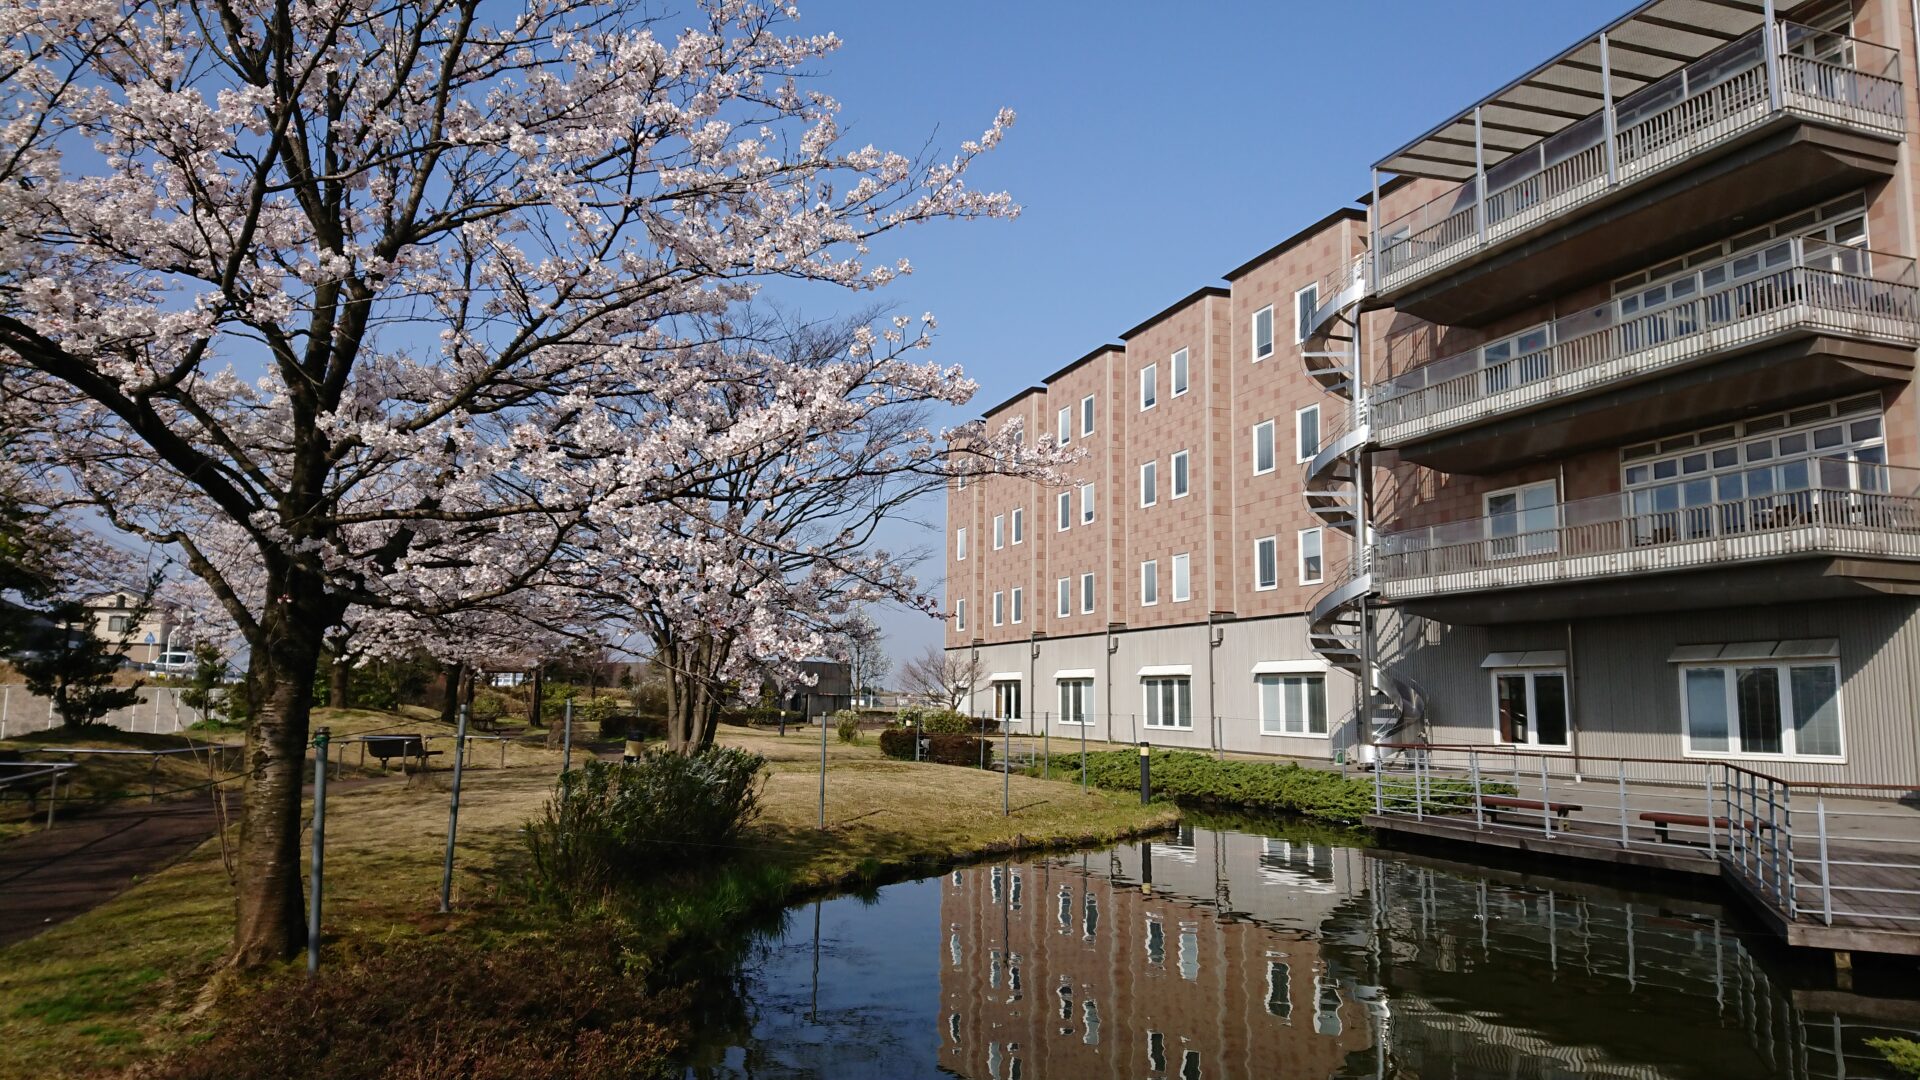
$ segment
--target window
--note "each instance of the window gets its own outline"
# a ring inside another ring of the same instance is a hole
[[[1682,667],[1681,689],[1687,753],[1841,758],[1843,752],[1838,690],[1838,665],[1831,660]]]
[[[1020,624],[1024,617],[1024,589],[1020,587],[1011,589],[1011,623]]]
[[[1072,409],[1068,406],[1059,409],[1057,415],[1057,445],[1065,446],[1071,441]]]
[[[1274,352],[1274,334],[1273,307],[1269,305],[1254,314],[1252,321],[1252,353],[1255,363],[1268,357]]]
[[[1001,550],[1004,546],[1004,515],[995,515],[992,520],[992,545],[994,550]]]
[[[1016,679],[994,681],[994,719],[1018,719],[1022,717],[1021,707],[1022,703],[1021,683]]]
[[[1320,583],[1324,578],[1323,543],[1323,531],[1320,527],[1300,531],[1297,535],[1297,541],[1299,561],[1299,583],[1305,585]]]
[[[107,618],[107,630],[111,633],[124,633],[132,628],[132,621],[129,616],[115,615]]]
[[[1277,588],[1277,537],[1268,537],[1255,540],[1255,590],[1269,590]]]
[[[1140,466],[1140,505],[1145,508],[1157,504],[1157,461],[1149,461]]]
[[[1011,543],[1017,545],[1024,542],[1024,508],[1014,508],[1011,512]]]
[[[1296,461],[1303,462],[1311,460],[1321,449],[1320,422],[1320,408],[1318,404],[1296,411]]]
[[[1484,496],[1490,557],[1507,558],[1555,551],[1558,547],[1558,515],[1556,485],[1553,480],[1491,493]]]
[[[1080,405],[1081,417],[1081,433],[1083,437],[1093,434],[1095,427],[1095,398],[1092,394],[1082,398]]]
[[[1189,453],[1184,449],[1173,454],[1170,462],[1172,475],[1172,498],[1177,499],[1185,497],[1189,494]]]
[[[1146,607],[1158,603],[1157,560],[1142,561],[1140,570],[1141,586],[1141,604]]]
[[[1187,676],[1142,678],[1144,725],[1151,728],[1171,728],[1190,729],[1192,725],[1191,696],[1191,679]]]
[[[1058,516],[1057,531],[1065,531],[1070,528],[1072,517],[1071,492],[1061,492],[1058,496]]]
[[[1072,585],[1070,577],[1060,577],[1057,582],[1057,615],[1062,618],[1072,615]]]
[[[1081,725],[1087,724],[1091,706],[1093,685],[1091,679],[1062,679],[1058,684],[1060,708],[1059,712],[1061,723]]]
[[[1281,961],[1268,960],[1267,965],[1265,1010],[1271,1015],[1283,1020],[1290,1019],[1291,1013],[1290,986],[1290,972],[1289,965]]]
[[[1092,524],[1095,520],[1095,484],[1087,483],[1080,486],[1082,524]]]
[[[1313,328],[1313,317],[1318,304],[1317,283],[1295,292],[1295,339],[1296,343],[1304,342]]]
[[[994,626],[1002,626],[1004,621],[1004,591],[995,591],[992,597],[992,621]]]
[[[1274,421],[1268,420],[1255,425],[1253,429],[1254,457],[1254,474],[1259,475],[1272,472],[1275,468],[1274,437]]]
[[[1142,412],[1154,407],[1157,403],[1157,364],[1150,364],[1143,368],[1140,374],[1140,408]]]
[[[1081,588],[1081,606],[1083,614],[1092,614],[1095,609],[1095,578],[1094,573],[1082,573],[1080,580]]]
[[[1185,347],[1173,353],[1170,361],[1171,377],[1171,396],[1176,397],[1184,395],[1189,390],[1189,351]]]
[[[1503,743],[1563,749],[1569,746],[1565,671],[1543,670],[1495,671],[1493,675],[1495,720],[1498,738]]]
[[[967,557],[967,527],[961,527],[956,530],[955,548],[957,561],[965,561]]]
[[[1171,562],[1172,602],[1185,602],[1190,600],[1190,557],[1188,553],[1181,553],[1173,556]]]
[[[1324,674],[1261,674],[1256,676],[1260,713],[1260,730],[1262,735],[1302,735],[1325,736],[1328,732],[1326,711]]]
[[[955,601],[955,620],[957,632],[964,632],[966,628],[966,601],[963,597]]]

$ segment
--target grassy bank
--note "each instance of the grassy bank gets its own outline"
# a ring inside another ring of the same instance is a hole
[[[816,891],[930,870],[946,862],[1041,846],[1094,843],[1164,827],[1176,817],[1170,807],[1140,808],[1125,797],[1015,775],[1009,786],[1012,815],[1002,817],[1000,774],[884,760],[873,746],[830,742],[826,830],[818,827],[819,742],[812,735],[725,729],[721,741],[751,749],[770,759],[763,818],[748,834],[751,848],[695,890],[650,898],[651,939],[663,943]],[[398,954],[410,958],[402,979],[476,978],[470,945],[513,958],[515,949],[564,945],[566,931],[520,901],[521,827],[540,810],[558,773],[558,754],[530,744],[510,747],[508,768],[498,768],[498,752],[483,744],[464,780],[453,916],[437,915],[440,862],[446,827],[448,755],[427,776],[374,778],[332,789],[328,800],[327,966],[343,973]],[[232,894],[212,843],[101,907],[0,952],[0,1077],[81,1076],[109,1072],[207,1037],[222,1016],[245,1016],[252,986],[240,987],[209,1013],[195,1010],[231,932]],[[432,719],[322,712],[337,734],[399,724],[426,734],[448,734]]]

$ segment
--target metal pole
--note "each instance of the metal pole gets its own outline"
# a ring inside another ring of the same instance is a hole
[[[11,686],[0,687],[0,739],[5,739],[7,730],[7,723],[10,712]]]
[[[320,953],[324,856],[324,821],[328,763],[327,757],[330,740],[330,727],[322,726],[316,732],[314,747],[316,751],[310,868],[310,893],[307,968],[309,977],[317,973]]]
[[[1764,63],[1770,112],[1778,112],[1782,106],[1782,91],[1779,68],[1779,43],[1774,0],[1763,0],[1763,35]]]
[[[445,913],[450,912],[450,898],[464,757],[463,750],[465,745],[468,720],[468,707],[464,703],[459,708],[455,745],[455,754],[448,831],[443,864],[440,912]]]
[[[1629,811],[1627,791],[1625,786],[1624,767],[1624,761],[1617,760],[1618,792],[1620,811],[1620,837],[1623,848],[1630,846],[1628,819]]]
[[[1540,767],[1542,816],[1545,835],[1551,837],[1553,833],[1552,824],[1552,815],[1550,808],[1548,770],[1546,757],[1543,755],[1539,757]]]
[[[1011,765],[1010,742],[1010,724],[1003,724],[1003,759],[1001,763],[1001,770],[1003,774],[1003,817],[1010,816],[1010,779]]]
[[[1469,750],[1469,759],[1471,779],[1473,792],[1476,830],[1484,827],[1483,807],[1477,750]]]
[[[1381,815],[1385,814],[1382,774],[1385,762],[1376,754],[1373,764],[1373,771],[1375,806],[1375,813]]]
[[[1600,73],[1603,99],[1603,116],[1605,145],[1605,165],[1608,187],[1613,186],[1617,181],[1617,117],[1612,93],[1610,52],[1608,35],[1603,32],[1598,35]]]
[[[921,715],[916,711],[914,719],[915,732],[914,739],[914,761],[918,763],[921,759],[923,731],[922,730],[923,724]]]
[[[1824,792],[1816,792],[1816,807],[1818,848],[1821,870],[1823,913],[1823,922],[1830,927],[1833,921],[1833,910],[1828,849],[1828,834]]]
[[[49,789],[49,802],[46,829],[50,831],[54,827],[55,817],[55,810],[57,805],[59,782],[62,772],[57,769],[53,774]]]
[[[1050,717],[1046,714],[1042,714],[1043,734],[1043,775],[1050,780]]]
[[[1087,771],[1087,750],[1086,729],[1089,721],[1084,709],[1081,714],[1080,733],[1080,767],[1082,776],[1083,792],[1087,791],[1089,786]]]
[[[563,765],[561,798],[563,807],[570,793],[571,751],[571,732],[573,709],[573,698],[569,696],[565,699],[563,714]]]
[[[1486,178],[1482,113],[1480,106],[1475,105],[1473,118],[1474,122],[1475,182],[1476,190],[1475,213],[1477,243],[1484,245],[1486,238],[1486,214],[1485,210],[1486,190]]]
[[[1138,749],[1140,781],[1140,801],[1143,806],[1149,804],[1151,795],[1150,758],[1150,751],[1149,744],[1145,741],[1140,741]]]
[[[1716,838],[1716,810],[1714,785],[1711,764],[1705,770],[1705,782],[1706,796],[1705,803],[1710,856],[1716,854],[1717,849]]]
[[[818,828],[824,830],[826,826],[825,808],[826,796],[828,747],[826,717],[823,713],[820,719],[820,768],[818,802]]]

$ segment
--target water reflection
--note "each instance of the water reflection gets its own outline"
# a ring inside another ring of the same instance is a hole
[[[1560,882],[1344,846],[1321,834],[1283,828],[1275,835],[1185,827],[1176,837],[1094,853],[967,869],[821,905],[818,953],[806,919],[796,919],[746,975],[751,1030],[715,1034],[688,1075],[703,1077],[1181,1077],[1573,1078],[1892,1077],[1865,1039],[1920,1027],[1920,1010],[1905,1002],[1793,990],[1754,956],[1729,916],[1711,903]]]

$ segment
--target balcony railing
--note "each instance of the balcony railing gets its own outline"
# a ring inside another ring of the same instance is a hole
[[[1764,26],[1613,105],[1611,123],[1604,109],[1485,170],[1483,175],[1378,228],[1374,289],[1383,292],[1395,290],[1552,218],[1730,140],[1781,113],[1792,113],[1899,139],[1904,133],[1904,116],[1895,50],[1783,21],[1776,26],[1777,98],[1769,84]]]
[[[1423,365],[1374,387],[1371,408],[1379,439],[1389,444],[1417,439],[1696,362],[1702,358],[1794,330],[1826,331],[1905,344],[1920,344],[1920,285],[1913,260],[1807,238],[1782,238],[1762,248],[1736,253],[1666,284],[1670,299],[1663,308],[1631,310],[1620,299],[1564,317],[1520,340],[1539,343],[1516,355],[1490,357],[1482,347]]]
[[[1511,588],[1822,554],[1920,560],[1920,471],[1860,459],[1805,458],[1724,475],[1378,536],[1373,561],[1374,579],[1388,600],[1498,588]],[[1705,495],[1738,491],[1740,496],[1710,502]]]

